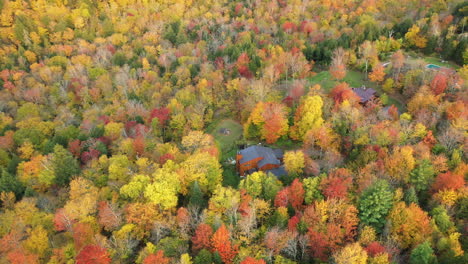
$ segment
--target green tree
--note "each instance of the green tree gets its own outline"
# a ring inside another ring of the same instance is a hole
[[[211,253],[206,249],[202,249],[194,259],[193,264],[204,264],[211,263],[213,262],[213,258]]]
[[[431,186],[434,179],[435,174],[434,170],[430,161],[426,159],[423,159],[419,164],[410,174],[410,183],[414,186],[416,191],[419,192],[423,192],[428,190],[429,186]]]
[[[443,232],[446,233],[451,229],[454,227],[454,223],[450,220],[450,216],[448,215],[447,211],[444,207],[440,206],[438,206],[431,211],[431,215],[439,229]]]
[[[267,200],[272,200],[276,194],[282,187],[281,183],[276,177],[271,174],[266,174],[265,172],[259,171],[260,172],[255,172],[249,175],[239,183],[239,189],[245,189],[249,195],[255,198],[261,198]]]
[[[145,189],[151,181],[150,177],[146,175],[135,175],[128,184],[125,185],[120,188],[120,194],[125,198],[132,199],[132,200],[136,199],[141,196],[141,195]]]
[[[305,202],[306,204],[310,204],[314,202],[316,200],[323,200],[323,196],[320,191],[320,189],[321,177],[308,177],[310,178],[305,178],[303,181],[303,185],[305,192]]]
[[[408,205],[412,203],[419,204],[419,200],[416,192],[414,187],[412,186],[409,188],[408,188],[404,194],[404,200]]]
[[[190,189],[189,196],[189,205],[199,208],[205,208],[207,203],[202,191],[200,188],[198,181],[195,181],[192,185]]]
[[[364,224],[369,225],[373,227],[380,232],[384,226],[386,217],[392,207],[393,199],[393,193],[387,181],[380,180],[365,190],[362,195],[359,202],[359,215],[360,219]]]
[[[430,245],[428,241],[425,242],[419,245],[411,251],[410,259],[409,263],[412,264],[436,264],[437,260],[434,254],[434,252]]]
[[[69,151],[64,148],[60,145],[55,145],[51,160],[51,163],[55,177],[55,183],[61,186],[67,185],[69,183],[72,176],[79,174],[80,170],[79,165],[77,161]]]
[[[12,192],[15,194],[17,201],[21,197],[25,189],[24,185],[13,175],[9,173],[4,169],[3,168],[0,172],[0,193],[3,192]]]
[[[122,155],[113,155],[113,156],[109,158],[109,165],[108,169],[109,173],[109,179],[113,180],[122,181],[126,181],[129,175],[129,171],[128,167],[130,166],[130,162],[127,157],[128,156]]]

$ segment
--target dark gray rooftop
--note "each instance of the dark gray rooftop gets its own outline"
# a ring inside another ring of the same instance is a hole
[[[251,146],[242,150],[238,152],[243,156],[239,163],[244,163],[257,158],[259,157],[263,157],[263,159],[258,163],[258,167],[262,167],[266,164],[280,164],[280,162],[275,154],[275,153],[271,148],[255,145],[256,146]]]
[[[284,167],[285,166],[280,166],[280,167],[270,170],[269,170],[265,172],[269,172],[271,173],[277,177],[281,177],[282,176],[287,175],[287,173]]]
[[[273,149],[274,155],[275,153],[276,158],[281,159],[282,159],[284,155],[284,151],[281,149]]]
[[[374,89],[370,88],[364,88],[360,87],[362,88],[352,88],[353,90],[360,98],[361,103],[364,103],[370,100],[374,97],[376,92]]]

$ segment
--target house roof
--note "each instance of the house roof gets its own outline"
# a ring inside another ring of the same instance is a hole
[[[374,97],[376,92],[374,89],[370,88],[364,88],[360,87],[362,88],[352,88],[352,89],[360,98],[361,103],[364,103],[370,100]]]
[[[282,159],[284,155],[284,151],[281,149],[273,149],[273,151],[277,159]]]
[[[285,166],[280,166],[280,167],[270,170],[266,171],[271,173],[277,177],[281,177],[282,176],[287,175],[287,173],[284,167]]]
[[[266,164],[280,164],[280,162],[275,154],[275,152],[270,148],[255,145],[239,151],[239,154],[243,155],[240,161],[241,164],[260,157],[264,158],[258,162],[258,167],[262,167]]]

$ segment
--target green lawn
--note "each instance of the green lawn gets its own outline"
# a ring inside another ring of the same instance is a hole
[[[381,86],[378,84],[370,81],[366,79],[365,74],[361,72],[353,70],[349,70],[346,75],[344,79],[340,81],[335,81],[329,72],[330,71],[323,71],[308,79],[311,86],[316,85],[314,84],[319,84],[326,93],[329,93],[338,83],[343,82],[348,83],[350,87],[359,87],[364,86],[375,89],[379,95],[383,93]],[[388,105],[394,104],[398,109],[403,112],[404,110],[404,105],[400,101],[393,97],[389,96]]]
[[[242,136],[243,130],[242,126],[237,122],[231,119],[225,119],[214,123],[207,128],[207,133],[213,135],[216,141],[219,145],[221,151],[223,155],[233,150],[236,146],[236,142]],[[229,135],[225,135],[218,132],[222,128],[226,128],[231,131]],[[223,157],[222,159],[228,157]]]
[[[331,74],[327,71],[322,71],[314,76],[309,78],[308,79],[311,86],[318,84],[327,92],[329,92],[336,84],[336,82],[332,80],[332,78]]]
[[[342,82],[346,82],[352,87],[360,87],[364,85],[367,87],[371,87],[373,88],[377,85],[365,79],[365,74],[354,70],[349,70],[344,79],[340,81],[335,81],[331,75],[328,71],[323,71],[314,76],[308,79],[311,85],[320,84],[323,90],[327,92],[331,91],[338,83]]]
[[[242,126],[237,122],[231,119],[224,119],[213,122],[206,130],[208,134],[213,135],[218,146],[221,154],[220,161],[222,165],[223,169],[223,186],[231,186],[236,188],[239,183],[240,179],[236,171],[235,165],[227,164],[226,161],[229,158],[235,158],[237,151],[237,147],[236,142],[241,138],[243,131]],[[225,135],[218,132],[222,128],[227,128],[232,132],[228,135]]]

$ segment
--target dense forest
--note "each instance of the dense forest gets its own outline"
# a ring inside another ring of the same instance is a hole
[[[287,264],[315,263],[360,264],[468,264],[468,131],[468,2],[461,0],[217,0],[0,0],[0,263],[97,264],[115,263],[160,264]],[[244,176],[241,162],[249,148],[285,153],[272,164],[285,170],[279,175],[252,165]]]

